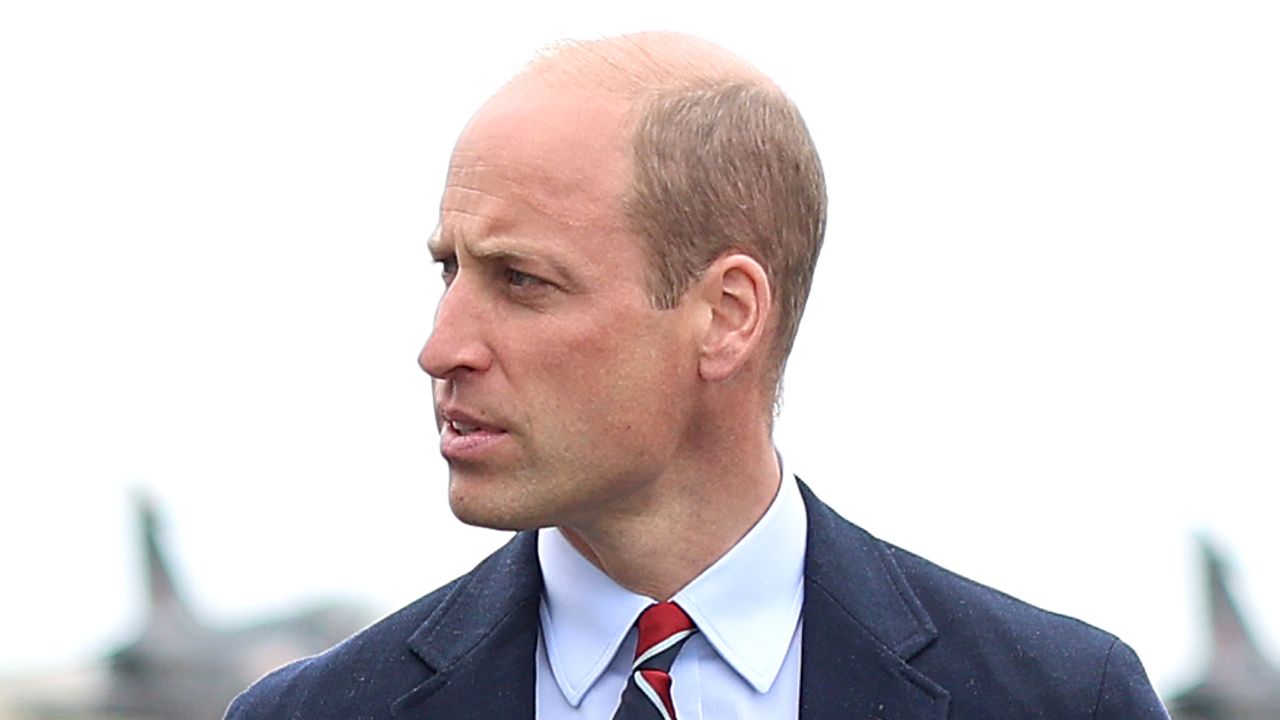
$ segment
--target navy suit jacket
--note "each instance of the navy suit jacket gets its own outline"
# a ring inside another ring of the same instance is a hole
[[[881,541],[836,514],[800,484],[809,517],[803,619],[800,715],[801,720],[901,720],[918,718],[964,720],[1146,720],[1167,717],[1133,651],[1115,637],[1079,621],[1043,611],[947,571],[923,559]],[[271,673],[232,702],[226,720],[438,720],[534,718],[534,676],[542,582],[536,555],[536,533],[522,532],[469,573],[382,620],[321,655],[303,659]]]

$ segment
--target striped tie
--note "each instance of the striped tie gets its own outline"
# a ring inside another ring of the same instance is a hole
[[[648,607],[637,620],[638,638],[631,676],[622,694],[620,704],[612,720],[676,720],[676,715],[671,693],[671,678],[669,672],[675,657],[687,639],[698,631],[692,621],[677,605],[671,602],[663,602]]]

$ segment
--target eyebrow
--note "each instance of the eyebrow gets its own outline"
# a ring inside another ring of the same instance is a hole
[[[469,253],[477,260],[488,263],[499,263],[522,262],[545,265],[561,277],[563,281],[571,282],[576,281],[576,275],[569,270],[561,261],[546,254],[528,252],[517,248],[505,247],[496,243],[492,246],[487,242],[470,248]]]
[[[526,262],[545,265],[560,276],[562,281],[576,285],[577,275],[558,259],[545,255],[504,246],[501,239],[484,241],[474,244],[467,252],[478,261],[489,264],[517,262]],[[445,232],[438,225],[427,240],[428,251],[437,263],[456,256],[455,243],[444,239]]]
[[[567,268],[553,258],[518,247],[519,241],[515,238],[505,236],[503,231],[507,229],[507,222],[498,222],[482,213],[478,214],[465,209],[454,208],[446,209],[442,207],[441,216],[428,239],[427,248],[433,259],[439,262],[456,256],[459,242],[464,242],[467,253],[478,260],[491,263],[506,261],[542,262],[561,274],[567,274]],[[467,228],[473,223],[465,222],[460,225],[446,221],[448,215],[458,215],[476,221],[484,229],[477,234],[470,233],[481,228]],[[479,192],[462,188],[467,192]]]
[[[428,238],[426,243],[428,251],[432,258],[437,262],[446,259],[454,253],[451,251],[452,243],[447,244],[443,239],[441,229],[438,225]]]
[[[488,247],[483,246],[471,248],[469,253],[475,258],[482,261],[532,261],[536,260],[545,261],[545,259],[538,258],[532,254],[517,249],[501,247]]]

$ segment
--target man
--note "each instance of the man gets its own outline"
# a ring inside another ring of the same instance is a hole
[[[784,470],[770,440],[775,396],[802,311],[823,233],[826,200],[819,160],[797,110],[771,81],[741,60],[705,41],[666,32],[567,45],[534,62],[479,109],[456,143],[432,248],[447,286],[419,364],[432,376],[452,510],[463,522],[521,532],[473,571],[326,652],[268,675],[233,703],[228,718],[602,718],[1125,718],[1165,718],[1135,654],[1114,637],[1074,620],[1046,613],[954,575],[870,536],[832,512]]]

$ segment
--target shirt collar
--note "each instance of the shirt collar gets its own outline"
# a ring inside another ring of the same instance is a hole
[[[803,575],[807,519],[796,481],[784,473],[779,492],[764,515],[737,544],[672,598],[687,612],[716,653],[758,692],[767,692],[778,675],[799,621],[803,602]],[[556,528],[539,531],[538,555],[545,583],[540,608],[541,628],[549,665],[565,699],[575,707],[608,666],[641,612],[656,601],[623,588],[579,554]]]

